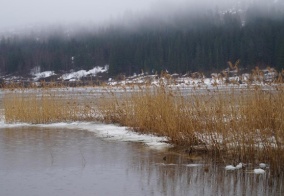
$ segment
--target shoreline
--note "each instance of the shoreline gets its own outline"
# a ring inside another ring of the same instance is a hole
[[[212,153],[222,157],[226,156],[234,162],[251,160],[256,161],[269,162],[272,169],[276,171],[283,167],[281,161],[284,156],[280,155],[284,151],[282,133],[283,129],[282,124],[284,95],[282,95],[284,90],[283,85],[251,86],[241,86],[241,88],[223,88],[219,87],[205,88],[184,88],[190,90],[183,92],[183,88],[162,85],[157,87],[120,87],[94,88],[90,87],[84,88],[56,89],[37,89],[35,94],[32,89],[28,90],[23,89],[4,92],[2,104],[4,107],[3,112],[7,123],[24,122],[35,124],[46,124],[51,125],[57,122],[76,122],[80,121],[95,122],[110,124],[117,124],[122,127],[127,127],[138,134],[145,134],[166,137],[168,144],[182,148],[185,153]],[[43,119],[34,122],[34,118],[41,118],[41,114]],[[31,113],[35,113],[35,116],[26,116]],[[59,120],[53,116],[59,116]],[[275,160],[276,155],[279,160]]]

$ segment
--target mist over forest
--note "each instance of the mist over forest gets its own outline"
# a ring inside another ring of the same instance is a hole
[[[90,69],[96,66],[109,65],[109,75],[123,74],[128,75],[143,72],[153,73],[167,70],[172,73],[184,73],[197,71],[207,73],[220,71],[228,66],[227,61],[235,62],[240,59],[240,67],[244,70],[250,70],[256,66],[264,67],[270,66],[280,70],[284,67],[284,4],[276,0],[267,1],[259,0],[257,1],[240,1],[236,4],[230,3],[224,3],[214,6],[209,3],[191,5],[171,7],[171,4],[157,6],[146,13],[140,14],[125,12],[123,16],[105,25],[94,26],[90,24],[70,25],[58,25],[53,28],[47,27],[40,27],[19,33],[2,33],[0,44],[0,75],[9,74],[28,74],[33,67],[40,67],[42,71],[52,70],[59,72],[63,72],[71,70]]]

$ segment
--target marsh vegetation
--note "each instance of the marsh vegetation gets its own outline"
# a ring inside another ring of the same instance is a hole
[[[115,123],[128,127],[137,132],[167,137],[169,142],[185,149],[187,153],[199,151],[219,156],[224,160],[234,163],[243,162],[252,162],[256,163],[263,162],[269,163],[271,169],[278,172],[283,169],[284,155],[283,151],[284,121],[284,88],[281,84],[275,85],[254,85],[223,87],[202,88],[197,86],[187,91],[181,88],[162,85],[156,86],[143,87],[139,86],[112,88],[108,87],[100,89],[100,96],[85,96],[80,92],[49,88],[35,89],[19,89],[6,92],[3,99],[5,121],[8,123],[23,122],[37,124],[60,122],[87,121],[98,121],[108,123]]]

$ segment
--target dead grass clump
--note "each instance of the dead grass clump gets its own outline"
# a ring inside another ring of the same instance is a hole
[[[5,93],[3,100],[5,120],[8,123],[22,122],[29,123],[38,124],[43,123],[66,122],[82,120],[90,120],[94,110],[87,105],[80,104],[78,97],[72,96],[64,96],[64,93],[60,92],[43,89],[36,91],[28,91],[23,90]]]
[[[118,96],[114,93],[110,92],[111,96],[100,103],[100,111],[104,121],[112,123],[118,123],[122,125],[131,127],[135,130],[144,133],[149,133],[166,136],[174,143],[180,145],[194,146],[198,144],[205,145],[207,149],[216,152],[227,152],[227,155],[236,161],[271,161],[276,160],[277,164],[284,161],[283,139],[284,135],[284,129],[283,125],[284,119],[284,88],[280,86],[274,87],[249,86],[247,89],[234,89],[218,90],[218,88],[211,90],[193,90],[187,95],[183,95],[179,89],[173,89],[163,86],[158,87],[151,87],[141,88],[137,91],[130,94],[126,92]]]
[[[174,95],[172,90],[165,87],[148,87],[144,88],[141,88],[137,91],[130,94],[126,93],[118,97],[114,94],[110,92],[113,95],[108,99],[104,99],[100,104],[101,106],[100,111],[104,121],[112,123],[118,123],[122,125],[129,126],[142,133],[148,133],[158,135],[167,136],[172,142],[181,144],[184,143],[196,143],[198,142],[192,131],[192,124],[194,120],[189,118],[190,112],[187,108],[183,107],[185,103],[184,97]]]
[[[45,123],[90,120],[99,120],[109,123],[116,123],[133,128],[136,132],[147,133],[168,137],[171,143],[190,148],[199,145],[205,146],[205,150],[219,154],[224,154],[235,162],[258,161],[270,163],[272,168],[283,169],[284,155],[284,87],[280,85],[262,86],[251,85],[246,88],[226,88],[199,89],[181,90],[176,87],[171,88],[167,86],[161,85],[156,87],[152,86],[145,87],[135,86],[115,89],[115,88],[106,89],[107,94],[96,102],[86,102],[82,96],[69,94],[49,88],[34,90],[24,90],[8,91],[4,96],[3,102],[6,122]]]

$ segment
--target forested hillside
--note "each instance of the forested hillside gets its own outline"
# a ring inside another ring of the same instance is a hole
[[[255,9],[249,9],[245,12],[227,12],[223,13],[217,10],[209,10],[203,13],[197,14],[188,13],[179,15],[167,21],[157,20],[149,20],[145,18],[131,28],[126,25],[110,25],[95,32],[85,32],[72,36],[68,36],[64,33],[57,32],[44,37],[36,36],[2,36],[0,43],[0,74],[21,74],[28,73],[32,67],[40,66],[42,71],[47,70],[62,71],[84,69],[90,69],[95,66],[109,65],[109,71],[110,75],[124,74],[129,75],[142,72],[159,72],[163,70],[180,73],[199,71],[205,72],[219,71],[227,67],[227,61],[235,61],[240,59],[242,68],[249,70],[256,66],[271,66],[281,70],[284,66],[284,11],[275,7],[266,12]]]

